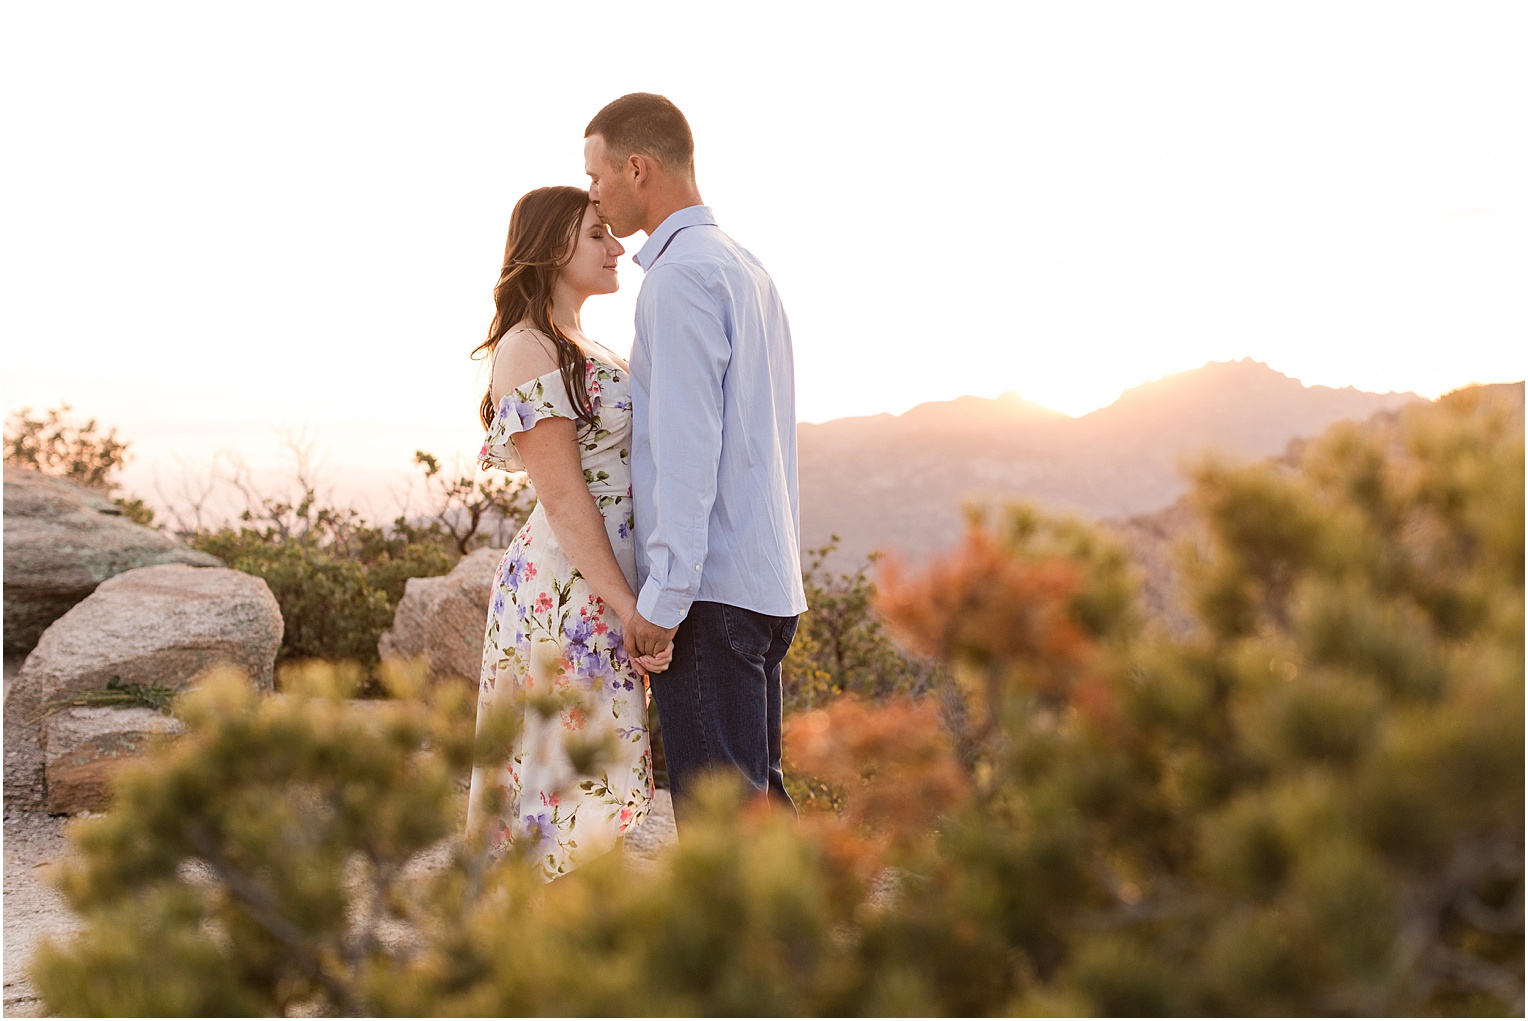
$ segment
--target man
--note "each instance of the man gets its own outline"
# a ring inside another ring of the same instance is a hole
[[[639,581],[638,615],[624,636],[627,653],[646,655],[674,644],[671,666],[653,682],[676,817],[683,818],[685,796],[705,769],[736,769],[756,790],[793,809],[781,771],[781,667],[806,604],[800,569],[793,352],[787,318],[772,281],[758,261],[718,228],[694,181],[692,132],[682,113],[663,96],[636,92],[601,109],[585,130],[585,159],[592,202],[617,238],[642,230],[649,238],[635,258],[645,274],[636,309],[636,337],[631,359],[633,406],[632,469]]]

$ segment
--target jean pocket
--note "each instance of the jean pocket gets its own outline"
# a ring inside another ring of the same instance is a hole
[[[769,650],[772,640],[772,618],[746,609],[723,605],[722,613],[729,646],[735,653],[751,658],[763,658]]]

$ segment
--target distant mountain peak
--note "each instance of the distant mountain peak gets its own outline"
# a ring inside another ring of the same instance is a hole
[[[799,483],[803,541],[809,548],[839,534],[843,556],[854,558],[876,548],[915,557],[933,552],[957,539],[965,521],[961,508],[968,499],[984,504],[1013,497],[1090,517],[1127,517],[1170,505],[1187,487],[1178,465],[1213,448],[1236,460],[1278,456],[1296,438],[1314,436],[1338,420],[1363,420],[1420,399],[1411,394],[1376,394],[1350,388],[1310,387],[1248,356],[1167,375],[1126,391],[1112,405],[1075,419],[1009,392],[995,398],[966,397],[920,405],[901,415],[833,421],[800,430]]]
[[[1209,361],[1197,368],[1168,374],[1124,391],[1115,402],[1083,417],[1095,421],[1113,421],[1146,413],[1154,414],[1196,406],[1222,407],[1245,402],[1299,402],[1325,399],[1320,395],[1345,395],[1360,400],[1379,397],[1413,400],[1421,398],[1413,393],[1375,394],[1349,386],[1339,389],[1320,385],[1310,386],[1249,356],[1229,361]]]
[[[1021,397],[1017,392],[1009,391],[995,398],[964,396],[945,401],[930,402],[918,405],[897,417],[902,421],[925,425],[931,422],[957,421],[971,423],[982,423],[1051,420],[1069,420],[1070,416]]]

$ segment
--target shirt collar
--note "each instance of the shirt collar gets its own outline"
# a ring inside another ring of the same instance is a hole
[[[705,205],[694,205],[671,213],[659,226],[633,258],[646,272],[673,235],[683,228],[701,224],[715,225],[716,221],[710,207]]]

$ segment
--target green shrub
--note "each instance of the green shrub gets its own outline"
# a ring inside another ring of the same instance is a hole
[[[377,662],[377,643],[381,633],[391,626],[396,605],[373,580],[366,564],[321,547],[267,542],[247,530],[237,533],[227,531],[193,538],[192,546],[221,558],[227,566],[264,579],[280,608],[285,627],[277,661],[319,658],[352,661],[369,665]]]
[[[410,859],[459,830],[457,776],[474,762],[473,708],[468,693],[445,685],[423,699],[377,700],[364,708],[342,698],[356,688],[358,671],[313,666],[289,672],[286,694],[264,698],[234,673],[214,676],[174,706],[189,732],[157,755],[124,771],[116,785],[116,807],[107,816],[82,822],[72,832],[81,856],[66,866],[60,886],[87,923],[72,952],[44,945],[33,970],[51,1008],[65,1015],[119,1014],[208,1016],[278,1014],[316,1001],[349,1015],[366,1011],[367,985],[416,952],[433,916],[444,914],[454,890],[422,888],[405,874]],[[514,731],[509,717],[483,727],[479,739],[489,762]],[[395,695],[425,692],[421,677],[390,668],[388,684]],[[481,866],[465,860],[451,879],[481,884]]]
[[[1121,556],[1081,526],[1017,511],[919,574],[885,579],[880,608],[908,641],[946,666],[965,707],[960,755],[928,704],[837,701],[791,720],[786,757],[837,786],[843,810],[790,821],[725,789],[708,791],[681,842],[652,872],[633,872],[611,855],[541,889],[515,861],[486,872],[470,850],[413,880],[399,862],[459,828],[471,711],[389,705],[369,740],[352,705],[264,700],[227,683],[185,702],[186,742],[124,776],[114,811],[80,826],[63,888],[86,927],[70,944],[42,949],[32,972],[49,1010],[61,1013],[665,1014],[1521,1014],[1523,998],[1523,446],[1521,417],[1466,392],[1372,430],[1339,429],[1306,449],[1299,467],[1205,468],[1195,485],[1212,541],[1192,572],[1197,631],[1186,639],[1142,628]],[[480,755],[504,747],[495,722]]]
[[[306,659],[345,660],[376,667],[378,639],[391,625],[407,579],[447,574],[465,552],[491,541],[484,529],[493,523],[500,533],[516,531],[531,508],[523,478],[443,481],[437,459],[420,451],[415,459],[424,469],[427,486],[437,502],[431,519],[420,525],[399,516],[388,529],[368,525],[355,510],[324,505],[300,474],[301,495],[293,499],[259,498],[241,515],[242,525],[187,534],[188,545],[221,558],[227,566],[265,579],[280,606],[286,629],[277,662]]]
[[[69,417],[70,405],[63,404],[37,419],[28,407],[11,415],[4,439],[4,461],[66,479],[109,493],[117,488],[116,477],[129,458],[129,443],[118,439],[115,427],[101,434],[95,418],[79,423]],[[112,499],[129,521],[148,526],[154,521],[154,511],[139,498],[119,496]]]
[[[835,534],[827,545],[808,551],[803,577],[809,610],[801,616],[795,639],[782,669],[786,712],[804,710],[845,694],[880,700],[899,697],[916,697],[935,691],[941,682],[933,664],[910,657],[890,638],[875,607],[878,587],[870,574],[880,555],[872,554],[868,560],[851,571],[832,572],[825,564],[837,549],[839,539]]]
[[[28,407],[10,415],[4,439],[4,460],[51,475],[66,478],[92,488],[109,491],[116,487],[116,475],[126,463],[129,444],[118,439],[115,427],[101,433],[94,417],[81,424],[70,417],[71,405],[63,404],[38,419]]]

